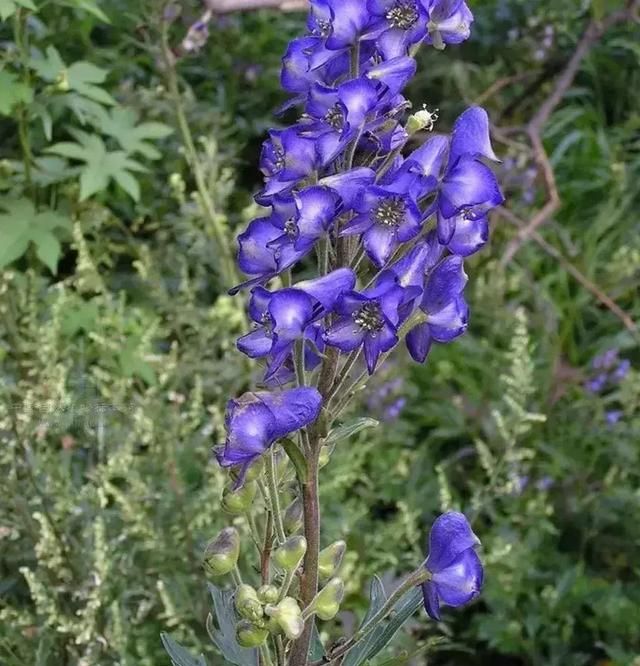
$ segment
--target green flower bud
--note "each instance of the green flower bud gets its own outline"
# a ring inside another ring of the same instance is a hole
[[[317,595],[311,605],[311,609],[317,616],[320,620],[330,620],[338,613],[340,604],[344,596],[344,582],[339,578],[332,578],[322,590]]]
[[[255,462],[250,465],[246,472],[245,477],[245,482],[251,482],[256,480],[262,473],[264,468],[264,464],[262,458],[258,458]],[[229,473],[234,482],[238,477],[240,473],[241,468],[237,466],[230,468]]]
[[[238,560],[240,549],[240,537],[237,531],[234,527],[227,527],[220,532],[215,538],[210,541],[206,547],[204,555],[204,563],[205,569],[213,575],[219,576],[227,574],[234,568]]]
[[[301,527],[303,523],[303,506],[300,498],[296,498],[286,509],[284,514],[283,521],[285,531],[290,534],[298,531]]]
[[[319,554],[318,569],[319,575],[322,580],[327,580],[336,574],[342,562],[343,557],[346,551],[346,544],[344,540],[339,540],[322,550]]]
[[[321,447],[318,460],[319,469],[321,469],[329,463],[331,455],[333,451],[333,447],[325,445]]]
[[[241,647],[250,648],[254,648],[259,646],[264,643],[267,638],[269,633],[267,629],[259,627],[246,620],[241,620],[236,627],[236,640]]]
[[[438,119],[438,109],[436,109],[432,112],[428,111],[425,104],[422,109],[409,117],[405,128],[408,134],[412,135],[420,131],[425,130],[430,132],[434,129],[435,123]]]
[[[281,546],[274,552],[273,557],[276,564],[287,571],[294,571],[300,564],[306,552],[307,544],[305,537],[301,536],[292,536]]]
[[[243,487],[235,491],[228,487],[223,490],[222,505],[223,510],[232,515],[239,515],[245,513],[251,506],[255,498],[257,485],[253,482],[246,482]]]
[[[239,616],[255,623],[260,623],[264,617],[263,608],[255,589],[249,585],[242,584],[237,587],[235,594],[235,607]]]
[[[265,611],[268,616],[277,623],[280,628],[290,640],[295,640],[300,637],[304,629],[304,623],[301,610],[296,600],[291,597],[286,597],[276,605],[270,605],[266,606]]]
[[[257,596],[260,601],[264,604],[274,604],[278,599],[279,595],[279,591],[275,586],[271,585],[262,585],[257,591]]]

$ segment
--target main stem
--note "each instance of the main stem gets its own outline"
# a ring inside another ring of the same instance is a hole
[[[318,483],[319,436],[312,437],[310,442],[311,446],[307,456],[308,472],[306,481],[301,485],[303,506],[305,536],[307,543],[300,586],[300,599],[304,608],[310,604],[318,591],[318,563],[320,544],[320,515]],[[304,630],[301,636],[293,645],[289,660],[289,666],[307,666],[309,647],[314,624],[314,616],[307,619]]]

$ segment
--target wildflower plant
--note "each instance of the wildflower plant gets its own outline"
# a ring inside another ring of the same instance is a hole
[[[504,200],[489,162],[498,161],[490,145],[488,116],[482,108],[470,108],[457,119],[449,135],[434,132],[438,113],[424,109],[406,118],[410,104],[401,93],[416,71],[415,55],[420,47],[442,48],[469,38],[473,15],[463,0],[311,0],[306,35],[291,42],[283,58],[281,84],[292,97],[282,111],[297,110],[298,120],[290,126],[270,131],[259,160],[265,183],[255,200],[268,211],[239,234],[238,266],[247,279],[230,292],[249,291],[249,316],[255,326],[238,340],[239,351],[265,365],[261,388],[229,400],[225,422],[227,439],[213,450],[218,463],[231,474],[223,496],[223,509],[240,518],[207,546],[205,566],[213,576],[231,576],[233,590],[211,586],[216,612],[209,622],[210,635],[228,662],[243,665],[259,663],[295,666],[365,663],[384,647],[422,599],[428,616],[439,620],[442,605],[462,606],[479,594],[484,570],[475,549],[480,542],[463,514],[451,511],[437,518],[430,532],[428,557],[387,597],[374,581],[369,615],[353,636],[323,647],[315,627],[316,620],[329,621],[338,613],[344,592],[339,570],[346,542],[323,546],[317,474],[335,446],[371,421],[342,424],[346,408],[390,354],[404,342],[413,360],[424,363],[433,345],[449,343],[466,331],[469,313],[465,297],[465,260],[488,241],[487,213]],[[236,562],[248,560],[253,548],[234,529],[248,528],[259,555],[255,568],[242,575]],[[186,663],[182,648],[165,635],[165,644],[175,663]]]

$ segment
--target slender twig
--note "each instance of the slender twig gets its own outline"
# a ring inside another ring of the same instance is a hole
[[[601,20],[593,19],[589,22],[572,55],[556,81],[552,91],[540,106],[525,128],[531,145],[532,156],[542,175],[547,195],[547,201],[520,230],[515,238],[509,243],[501,260],[503,266],[507,265],[523,245],[541,225],[545,223],[560,208],[561,199],[557,186],[554,171],[543,143],[542,136],[544,128],[553,113],[563,100],[573,83],[583,61],[593,47],[609,29],[618,24],[635,19],[640,6],[640,0],[628,0],[625,8],[610,14]]]
[[[286,541],[286,537],[284,529],[280,505],[274,458],[273,446],[265,457],[266,474],[272,514],[278,540],[282,545]]]
[[[431,575],[425,567],[420,567],[409,575],[392,593],[388,598],[382,608],[347,641],[339,646],[333,651],[322,659],[311,663],[310,666],[320,666],[333,663],[345,654],[364,638],[383,620],[388,616],[401,598],[408,592],[415,587],[430,579]]]

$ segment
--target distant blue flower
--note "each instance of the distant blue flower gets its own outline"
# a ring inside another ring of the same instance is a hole
[[[606,420],[609,425],[614,425],[618,423],[621,419],[624,413],[620,410],[608,410],[605,415]]]
[[[473,532],[465,516],[457,512],[449,512],[440,516],[433,524],[429,538],[429,554],[424,564],[425,568],[431,573],[431,579],[422,585],[425,609],[431,618],[440,621],[440,604],[456,607],[466,604],[479,594],[483,581],[483,566],[474,549],[481,543]]]
[[[228,402],[225,420],[227,434],[225,443],[214,451],[221,467],[241,466],[240,483],[242,483],[244,473],[251,463],[262,454],[276,441],[314,422],[318,417],[322,404],[322,398],[316,389],[304,387],[278,392],[251,392]]]
[[[585,388],[590,392],[596,394],[601,392],[606,386],[608,377],[606,373],[602,373],[589,380],[585,384]]]
[[[620,363],[612,375],[612,379],[615,381],[620,381],[624,379],[628,374],[631,368],[631,362],[627,359],[623,359]]]

